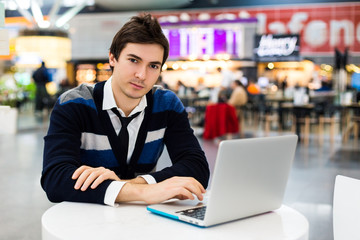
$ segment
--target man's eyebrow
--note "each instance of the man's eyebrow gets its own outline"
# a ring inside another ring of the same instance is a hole
[[[134,54],[127,54],[127,56],[132,57],[138,60],[142,60],[141,57],[138,56]]]
[[[132,57],[140,61],[142,61],[142,58],[134,54],[127,54],[127,56]],[[161,64],[161,62],[159,61],[153,61],[149,63],[154,64],[162,65]]]

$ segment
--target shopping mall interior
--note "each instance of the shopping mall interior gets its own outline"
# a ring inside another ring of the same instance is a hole
[[[190,124],[206,155],[212,175],[219,145],[222,140],[264,137],[296,134],[299,138],[284,197],[283,203],[304,215],[309,224],[308,238],[301,238],[312,240],[334,240],[333,213],[333,203],[335,180],[337,174],[360,179],[360,5],[359,1],[303,0],[289,1],[197,0],[138,0],[133,2],[112,0],[0,0],[0,222],[0,239],[41,239],[42,231],[41,218],[45,211],[56,204],[50,202],[40,184],[43,163],[44,137],[47,133],[53,107],[60,95],[66,91],[82,84],[91,85],[107,80],[112,74],[108,59],[109,49],[113,36],[132,16],[147,12],[157,18],[170,45],[169,57],[163,66],[158,84],[175,92],[182,102],[188,115]],[[238,105],[229,103],[232,94],[222,90],[224,79],[231,81],[239,80],[246,93],[246,102]],[[44,86],[45,95],[39,96],[41,87],[35,83],[33,74],[43,62],[47,65],[48,81]],[[157,165],[158,171],[171,163],[166,148]],[[220,112],[224,117],[219,120],[216,106],[229,105],[231,112]]]

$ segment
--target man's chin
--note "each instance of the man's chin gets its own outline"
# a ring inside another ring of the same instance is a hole
[[[127,97],[133,99],[140,99],[145,95],[146,95],[147,92],[143,91],[139,92],[141,91],[135,91],[137,92],[132,91],[134,92],[127,94]]]

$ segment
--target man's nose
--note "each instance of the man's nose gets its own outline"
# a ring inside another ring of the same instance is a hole
[[[136,75],[134,76],[140,80],[145,80],[146,76],[146,67],[142,67],[142,66],[138,68],[135,74]]]

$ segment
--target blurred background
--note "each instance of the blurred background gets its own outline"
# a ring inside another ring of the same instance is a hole
[[[360,122],[360,1],[300,0],[287,1],[259,0],[138,0],[134,1],[106,0],[0,0],[0,200],[0,239],[39,239],[41,235],[40,226],[41,214],[52,205],[48,201],[39,184],[42,160],[43,137],[46,133],[52,107],[61,93],[80,84],[94,84],[108,79],[112,74],[108,61],[108,52],[113,36],[132,16],[148,11],[158,19],[170,44],[169,58],[164,65],[158,83],[177,93],[186,108],[192,126],[207,155],[211,167],[213,166],[219,141],[230,138],[242,138],[296,133],[300,139],[285,202],[304,214],[310,220],[310,239],[332,239],[332,206],[333,180],[338,173],[360,178],[358,141]],[[230,105],[230,110],[234,112],[235,118],[227,116],[225,122],[215,120],[221,104]],[[236,87],[231,84],[237,80],[247,98],[238,103],[230,100]],[[37,80],[34,74],[44,62],[47,79]],[[226,131],[218,131],[219,126],[227,126]]]

